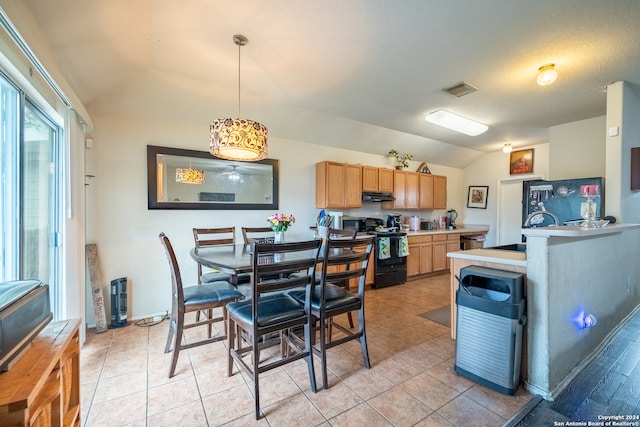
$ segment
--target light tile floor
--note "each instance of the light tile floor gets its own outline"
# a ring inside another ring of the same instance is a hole
[[[504,395],[458,375],[453,371],[455,347],[448,327],[423,318],[419,314],[449,304],[449,274],[445,274],[396,286],[366,292],[366,317],[371,369],[364,369],[358,342],[354,341],[331,350],[329,360],[330,389],[311,393],[305,363],[301,360],[261,375],[261,406],[265,416],[257,422],[254,417],[253,384],[237,371],[230,379],[226,375],[226,342],[221,342],[181,352],[175,377],[167,378],[170,354],[163,354],[168,328],[168,321],[149,327],[132,325],[98,334],[90,330],[81,352],[81,400],[83,426],[208,426],[226,425],[304,426],[354,425],[383,426],[501,426],[533,397],[522,388],[513,396]],[[316,377],[321,388],[320,363],[316,358]]]

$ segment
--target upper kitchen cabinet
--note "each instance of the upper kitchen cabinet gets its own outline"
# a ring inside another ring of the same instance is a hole
[[[447,209],[447,180],[446,176],[433,175],[433,190],[433,209]]]
[[[418,209],[419,185],[419,174],[414,172],[409,172],[401,170],[393,170],[393,193],[395,201],[383,202],[381,206],[384,209]]]
[[[419,174],[419,209],[446,209],[447,198],[446,185],[446,176],[433,175],[429,174]]]
[[[391,169],[379,168],[371,166],[362,166],[362,174],[363,180],[362,191],[383,192],[392,193],[394,188],[393,186],[394,182],[393,175],[394,170]]]
[[[362,206],[362,188],[363,184],[362,169],[360,165],[347,164],[327,161],[316,163],[316,208],[358,208]]]

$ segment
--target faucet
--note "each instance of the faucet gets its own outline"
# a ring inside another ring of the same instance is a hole
[[[549,216],[553,219],[555,227],[559,225],[559,221],[557,217],[552,213],[546,210],[546,209],[543,202],[539,202],[538,205],[541,209],[539,211],[535,211],[528,215],[523,225],[524,228],[528,228],[531,226],[531,222],[532,218],[538,215],[545,215],[545,214]]]

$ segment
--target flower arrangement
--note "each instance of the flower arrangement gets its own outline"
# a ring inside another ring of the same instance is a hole
[[[295,217],[291,214],[274,213],[274,214],[267,217],[267,220],[271,229],[275,232],[279,232],[286,231],[291,224],[295,223]]]
[[[407,168],[409,166],[409,162],[413,157],[413,155],[405,153],[406,154],[400,155],[398,151],[395,148],[390,150],[388,154],[394,158],[398,165],[399,166],[403,168]]]

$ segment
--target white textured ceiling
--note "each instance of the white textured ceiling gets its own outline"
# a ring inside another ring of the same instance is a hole
[[[212,118],[237,115],[238,47],[232,43],[232,34],[244,34],[250,41],[242,50],[242,115],[265,123],[274,137],[331,145],[384,155],[392,146],[434,163],[461,168],[484,152],[497,151],[508,141],[516,147],[545,142],[551,126],[606,114],[606,85],[621,80],[640,85],[640,0],[401,0],[266,0],[91,0],[25,0],[43,35],[48,40],[62,71],[90,112],[114,108],[169,118],[202,121],[205,129]],[[425,122],[424,114],[442,107],[489,125],[490,130],[477,138],[462,135]],[[554,85],[542,88],[534,82],[539,65],[555,63],[560,76]],[[458,99],[442,89],[464,81],[476,87],[478,91]],[[352,121],[367,123],[364,129]]]

